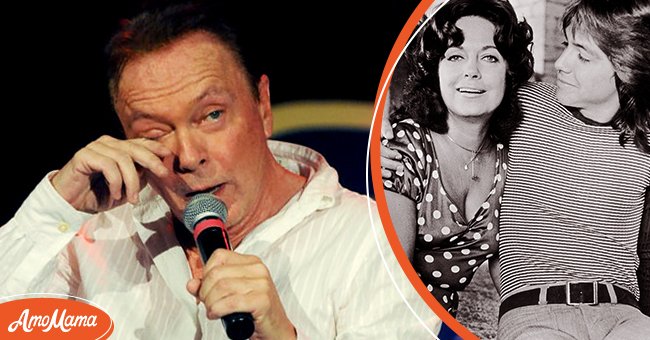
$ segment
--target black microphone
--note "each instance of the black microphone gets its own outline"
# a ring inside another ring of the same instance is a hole
[[[205,193],[195,195],[189,202],[184,212],[184,224],[193,234],[204,264],[207,262],[210,256],[216,249],[223,248],[231,250],[229,239],[225,227],[225,222],[227,219],[227,210],[225,204],[210,194]],[[235,340],[241,340],[248,339],[253,334],[255,329],[253,318],[251,313],[241,312],[237,312],[221,317],[222,323],[229,338]]]

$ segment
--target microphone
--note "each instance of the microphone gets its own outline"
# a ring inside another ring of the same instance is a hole
[[[189,202],[184,212],[184,224],[193,234],[204,264],[207,262],[211,254],[217,249],[222,248],[231,250],[229,239],[226,232],[225,223],[227,219],[227,209],[224,203],[212,195],[205,193],[201,193],[194,196]],[[222,323],[229,338],[235,340],[244,340],[249,338],[253,334],[255,329],[253,319],[251,313],[241,312],[237,312],[221,317]]]

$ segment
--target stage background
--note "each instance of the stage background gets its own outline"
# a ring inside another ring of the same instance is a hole
[[[106,86],[103,48],[118,25],[119,19],[129,16],[140,8],[132,1],[92,1],[83,5],[55,2],[40,4],[29,2],[14,2],[2,21],[4,60],[2,79],[4,83],[1,143],[2,147],[1,177],[4,183],[3,203],[0,209],[0,220],[3,225],[13,214],[32,189],[48,171],[60,168],[76,151],[103,134],[119,135],[119,124],[112,110]],[[373,102],[387,57],[399,32],[418,2],[413,0],[391,0],[372,3],[336,0],[325,2],[301,2],[297,4],[269,4],[265,2],[241,2],[252,12],[245,34],[254,34],[265,44],[271,83],[272,102],[276,104],[299,100],[343,100]],[[365,159],[365,153],[354,156]]]

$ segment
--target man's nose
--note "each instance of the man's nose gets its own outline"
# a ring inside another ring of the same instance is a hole
[[[196,134],[193,134],[189,131],[177,131],[176,136],[176,151],[173,166],[173,170],[177,173],[183,174],[192,172],[197,170],[200,166],[206,162],[206,159],[204,145]]]
[[[565,48],[561,54],[554,63],[554,68],[559,72],[568,73],[569,71],[567,60],[568,52],[569,54],[569,49]]]

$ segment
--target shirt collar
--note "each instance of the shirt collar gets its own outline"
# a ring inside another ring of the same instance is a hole
[[[308,216],[317,211],[327,209],[335,205],[337,192],[340,188],[337,172],[328,164],[322,155],[315,151],[306,147],[289,143],[270,140],[268,145],[276,159],[282,166],[295,173],[299,174],[307,179],[305,186],[289,200],[281,210],[258,226],[244,238],[236,250],[244,252],[259,242],[269,243],[274,241],[287,233]]]
[[[279,237],[288,231],[310,214],[316,211],[332,207],[336,200],[336,192],[340,189],[337,172],[329,165],[321,154],[307,147],[280,141],[269,140],[268,145],[278,163],[290,171],[299,174],[307,179],[305,186],[275,215],[268,219],[257,227],[248,235],[244,239],[238,248],[238,251],[251,238],[260,238],[270,241]],[[156,231],[143,226],[160,223],[163,217],[170,223],[171,213],[170,209],[161,196],[156,193],[151,186],[147,185],[139,194],[140,204],[133,206],[133,218],[140,223],[137,229],[144,242]],[[281,222],[283,227],[277,228],[268,228],[269,225],[274,225]],[[171,235],[174,232],[170,229]]]

